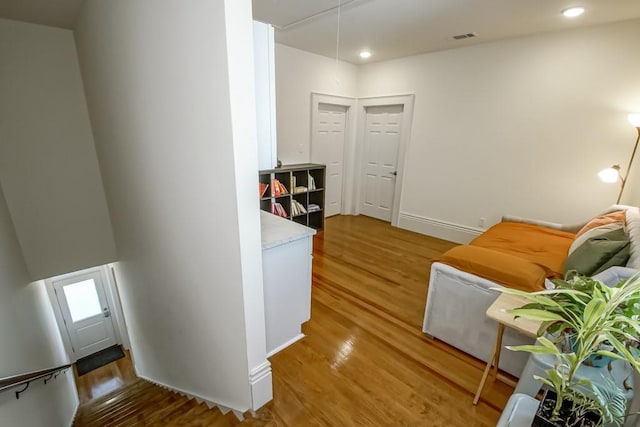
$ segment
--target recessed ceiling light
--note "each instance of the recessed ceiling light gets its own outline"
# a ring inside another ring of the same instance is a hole
[[[362,59],[366,59],[370,57],[371,57],[371,52],[365,50],[360,52],[359,55]]]
[[[575,17],[582,15],[585,11],[586,10],[582,7],[571,7],[573,8],[569,8],[562,11],[562,14],[566,17],[572,18]]]

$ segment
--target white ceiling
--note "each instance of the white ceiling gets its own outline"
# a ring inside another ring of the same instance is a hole
[[[342,0],[340,34],[340,59],[354,63],[379,61],[400,57],[544,32],[561,30],[610,22],[640,18],[640,0]],[[276,28],[276,42],[329,57],[336,56],[337,0],[253,0],[254,19],[273,24]],[[565,18],[560,12],[566,8],[579,5],[587,9],[582,16],[571,19]],[[477,32],[478,38],[457,41],[451,40],[453,35]],[[364,49],[370,50],[373,54],[369,61],[361,60],[357,54]]]
[[[0,18],[3,18],[45,25],[71,29],[79,12],[84,0],[0,0]]]
[[[496,40],[617,21],[640,18],[640,0],[341,0],[340,59],[354,63],[373,62],[422,53],[459,47]],[[329,57],[336,57],[337,0],[253,0],[254,19],[273,24],[276,28],[276,40],[283,44]],[[0,0],[0,18],[5,18],[65,28],[72,28],[84,0]],[[563,9],[580,4],[586,8],[585,14],[577,18],[567,19],[560,14]],[[477,38],[454,41],[452,35],[476,32]],[[358,53],[364,49],[370,50],[374,55],[368,60],[359,59]]]

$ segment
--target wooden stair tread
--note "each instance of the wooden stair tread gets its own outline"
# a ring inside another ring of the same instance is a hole
[[[105,421],[103,425],[116,425],[133,417],[145,420],[151,416],[160,408],[162,408],[167,404],[173,400],[178,400],[183,399],[179,396],[162,393],[158,393],[158,394],[144,398],[127,405],[125,409],[119,410],[117,414],[112,414],[101,420]]]
[[[128,388],[117,394],[105,396],[107,397],[112,396],[111,397],[100,402],[93,402],[81,406],[79,412],[83,416],[90,417],[97,420],[105,416],[109,416],[113,414],[113,408],[118,407],[119,411],[123,411],[131,406],[135,405],[139,401],[147,394],[151,392],[161,393],[164,395],[165,390],[159,388],[155,389],[150,383],[146,386],[141,386],[135,387],[131,390]]]
[[[98,409],[99,407],[108,406],[115,399],[123,399],[137,394],[137,392],[143,391],[153,386],[154,385],[146,381],[139,380],[123,388],[117,390],[99,398],[94,399],[90,402],[92,407]]]
[[[115,391],[80,405],[73,426],[78,427],[86,426],[115,427],[138,426],[219,426],[223,427],[235,426],[240,423],[231,412],[224,414],[216,407],[210,409],[207,405],[160,387],[145,380],[138,379]]]
[[[209,409],[206,404],[202,403],[188,412],[178,417],[174,421],[175,426],[185,427],[191,425],[193,425],[193,421],[201,418]]]

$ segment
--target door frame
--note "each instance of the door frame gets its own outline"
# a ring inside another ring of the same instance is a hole
[[[67,329],[64,322],[64,318],[54,288],[54,282],[72,278],[89,273],[98,273],[100,276],[104,285],[108,308],[112,314],[112,319],[117,343],[121,345],[126,349],[130,349],[130,343],[124,320],[124,316],[122,310],[117,289],[107,265],[82,270],[53,277],[44,280],[45,286],[62,341],[67,354],[71,363],[75,363],[78,359],[71,344],[71,340]]]
[[[310,138],[310,161],[314,162],[314,138],[316,131],[316,120],[318,117],[319,104],[325,104],[336,105],[346,107],[345,122],[345,144],[343,150],[342,177],[342,184],[341,207],[340,214],[355,214],[356,210],[356,206],[354,202],[354,194],[357,190],[357,186],[353,184],[357,178],[353,167],[346,167],[354,164],[356,157],[357,108],[357,99],[352,97],[333,95],[315,92],[311,92],[311,115]]]
[[[411,135],[414,102],[415,94],[407,94],[403,95],[396,95],[360,98],[359,97],[357,105],[358,120],[357,135],[357,150],[354,161],[355,165],[352,170],[357,171],[356,183],[355,206],[355,214],[359,215],[361,210],[362,193],[364,190],[364,181],[362,175],[364,171],[363,163],[364,161],[364,145],[366,125],[366,108],[371,107],[403,105],[403,114],[401,128],[401,134],[398,149],[397,172],[391,218],[391,225],[398,228],[400,202],[401,202],[404,172],[408,150],[407,149]]]

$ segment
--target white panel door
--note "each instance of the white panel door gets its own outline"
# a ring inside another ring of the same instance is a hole
[[[312,141],[312,162],[326,164],[325,203],[325,217],[340,214],[342,210],[343,184],[343,172],[346,122],[348,106],[318,103],[318,110],[314,117],[316,121],[314,125],[314,133]]]
[[[403,112],[403,108],[400,104],[392,106],[378,106],[366,108],[364,144],[364,164],[363,189],[361,209],[362,214],[386,221],[391,221],[397,170],[398,152]]]
[[[76,358],[81,358],[117,344],[117,340],[109,306],[107,301],[104,283],[99,272],[79,274],[73,277],[53,282],[55,293],[71,343]]]

